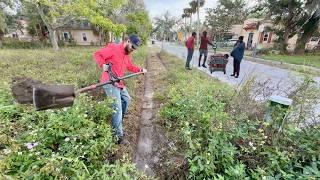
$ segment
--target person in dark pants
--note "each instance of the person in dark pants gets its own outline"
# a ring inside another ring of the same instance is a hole
[[[191,37],[188,38],[185,45],[186,45],[186,46],[188,50],[188,52],[187,59],[185,67],[187,70],[191,70],[190,66],[190,62],[191,62],[194,50],[194,46],[195,42],[196,34],[197,33],[193,32]]]
[[[203,54],[204,56],[204,60],[202,64],[202,67],[207,68],[205,64],[206,62],[208,51],[207,45],[210,44],[212,47],[213,45],[209,40],[207,36],[207,32],[205,30],[203,33],[203,37],[202,35],[200,45],[199,51],[200,57],[199,55],[199,60],[198,67],[200,67],[201,63],[201,59]]]
[[[239,77],[240,69],[240,65],[241,61],[243,58],[245,47],[245,43],[243,41],[243,36],[240,36],[239,39],[235,45],[234,49],[232,50],[231,55],[234,59],[233,66],[234,66],[234,70],[232,75],[230,76],[235,76],[233,77],[237,78]]]

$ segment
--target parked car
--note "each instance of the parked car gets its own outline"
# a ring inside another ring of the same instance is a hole
[[[239,39],[230,39],[227,41],[227,45],[230,46],[234,46],[238,40]]]
[[[316,47],[316,50],[319,45],[320,47],[320,37],[311,37],[309,41],[306,45],[306,48],[304,49],[309,50],[314,50]]]

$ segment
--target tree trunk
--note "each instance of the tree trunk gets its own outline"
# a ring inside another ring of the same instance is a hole
[[[284,54],[285,53],[287,52],[287,48],[289,39],[289,32],[287,29],[284,33],[283,37],[283,41],[281,43],[281,50]]]
[[[305,53],[305,46],[307,42],[311,37],[312,34],[308,34],[308,35],[303,34],[302,36],[298,38],[297,43],[295,49],[295,54],[301,54],[301,55]]]
[[[56,35],[56,31],[57,30],[48,28],[49,32],[50,39],[52,46],[55,51],[58,51],[59,49],[59,48]]]
[[[2,48],[2,42],[4,34],[3,35],[0,29],[0,48]]]
[[[304,24],[303,29],[303,34],[298,38],[297,43],[295,50],[295,53],[298,54],[304,54],[305,52],[305,46],[306,44],[312,36],[318,29],[319,24],[320,20],[320,17],[316,14],[318,13],[314,13],[311,18],[310,18],[306,24]]]
[[[99,28],[99,39],[100,37],[99,43],[101,47],[102,44],[102,29]]]

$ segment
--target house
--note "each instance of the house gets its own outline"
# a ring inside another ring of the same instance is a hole
[[[66,43],[74,43],[77,45],[97,45],[104,44],[103,39],[104,38],[101,38],[99,34],[89,22],[84,20],[82,21],[73,21],[70,23],[64,26],[60,27],[57,31],[57,39]],[[8,33],[3,37],[11,38],[15,38],[20,40],[21,41],[25,41],[30,42],[36,40],[38,40],[44,38],[48,40],[49,36],[48,32],[46,28],[37,27],[38,36],[32,36],[28,31],[28,20],[24,18],[22,18],[18,20],[19,28],[16,29],[18,30],[13,30]]]
[[[235,25],[231,27],[230,31],[232,34],[232,39],[236,39],[240,36],[244,36],[244,41],[246,44],[247,49],[250,49],[254,47],[269,48],[273,47],[274,43],[274,40],[278,39],[277,38],[277,37],[270,29],[273,25],[271,20],[267,19],[263,19],[251,18],[253,19],[249,19],[245,20],[243,24]],[[288,50],[294,50],[298,36],[297,38],[297,35],[289,39],[288,44]]]
[[[10,29],[8,33],[4,35],[4,37],[9,38],[14,38],[18,39],[22,41],[30,41],[34,40],[34,38],[33,36],[29,34],[28,29],[27,31],[28,21],[26,19],[22,18],[18,19],[20,20],[17,20],[18,27],[15,29]]]
[[[86,21],[72,21],[72,22],[58,29],[58,39],[64,41],[65,43],[69,43],[73,42],[78,45],[96,45],[103,44],[101,36],[100,37],[99,32],[94,29],[90,22]]]

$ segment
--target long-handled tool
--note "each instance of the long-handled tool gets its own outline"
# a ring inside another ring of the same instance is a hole
[[[136,73],[121,77],[117,77],[112,71],[112,64],[103,64],[103,70],[107,72],[109,76],[109,81],[104,83],[99,83],[95,84],[79,89],[75,91],[73,86],[69,85],[45,85],[44,83],[30,79],[31,78],[19,77],[13,78],[11,87],[13,98],[14,96],[18,103],[25,104],[33,104],[37,110],[42,110],[56,108],[68,107],[73,105],[74,100],[79,93],[81,93],[98,88],[107,84],[113,84],[122,80],[144,73],[142,72]]]
[[[33,86],[33,103],[37,111],[38,110],[42,110],[72,106],[74,101],[75,97],[80,93],[86,92],[108,84],[112,84],[121,80],[122,80],[135,76],[142,74],[144,73],[142,72],[137,72],[139,73],[134,73],[126,76],[120,77],[115,79],[110,76],[110,81],[103,83],[99,83],[95,84],[79,89],[75,91],[73,86],[69,85],[44,85],[42,84]]]

